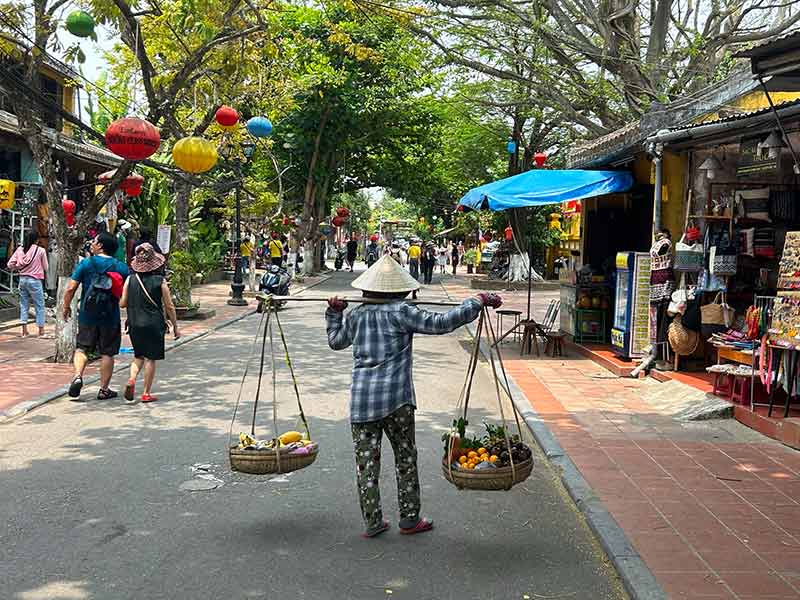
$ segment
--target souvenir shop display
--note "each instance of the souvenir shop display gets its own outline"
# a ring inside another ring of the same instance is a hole
[[[778,278],[778,288],[786,290],[791,290],[800,289],[800,231],[791,231],[786,233],[785,241],[782,255],[779,263]]]

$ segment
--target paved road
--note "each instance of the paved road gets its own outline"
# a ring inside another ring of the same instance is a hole
[[[159,376],[160,403],[128,406],[119,401],[53,402],[0,429],[0,569],[0,599],[18,600],[283,598],[344,599],[402,598],[471,599],[547,598],[592,599],[623,597],[617,577],[541,455],[531,479],[507,493],[458,492],[439,475],[440,434],[452,417],[466,362],[467,339],[463,331],[440,337],[420,337],[416,342],[419,441],[425,514],[436,520],[435,532],[406,538],[393,531],[374,540],[362,541],[347,417],[350,354],[327,349],[320,305],[296,304],[282,312],[312,429],[324,452],[313,466],[277,480],[231,473],[226,466],[225,449],[236,393],[258,319],[257,315],[169,353]],[[495,420],[497,412],[487,369],[480,367],[471,421]],[[278,389],[281,428],[293,426],[296,413],[284,369],[280,369]],[[390,454],[384,444],[384,511],[396,527],[396,502]],[[206,484],[191,468],[205,462],[223,485],[211,491],[185,491],[181,485]],[[331,281],[307,293],[342,293],[354,275],[338,272]],[[271,415],[268,402],[259,413],[259,430],[268,436]],[[254,380],[249,380],[242,409],[251,411]],[[442,296],[439,286],[423,291],[426,296]],[[234,426],[235,433],[247,427],[245,415]]]

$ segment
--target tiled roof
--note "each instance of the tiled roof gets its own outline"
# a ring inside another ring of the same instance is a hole
[[[779,44],[782,45],[789,40],[800,43],[800,30],[796,30],[771,39],[767,41],[747,49],[736,52],[733,56],[735,58],[742,58],[749,57],[753,54],[762,54],[768,47]],[[794,45],[790,43],[789,45]]]
[[[669,129],[673,130],[688,129],[696,127],[718,123],[728,122],[740,120],[769,113],[771,112],[771,108],[767,107],[748,111],[744,111],[728,115],[721,117],[698,122],[688,126],[677,126]],[[775,104],[776,110],[780,110],[788,107],[800,105],[800,98],[782,102]]]
[[[601,154],[610,154],[616,150],[621,149],[635,141],[639,141],[640,133],[640,121],[634,121],[612,132],[600,137],[577,144],[572,148],[568,157],[568,167],[574,167],[579,166],[591,159]]]

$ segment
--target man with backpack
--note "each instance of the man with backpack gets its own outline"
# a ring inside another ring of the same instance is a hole
[[[117,397],[117,392],[108,389],[114,367],[114,356],[119,353],[121,338],[119,299],[122,294],[123,284],[129,273],[128,266],[113,257],[117,249],[117,241],[111,234],[103,232],[97,235],[91,242],[91,257],[84,259],[75,267],[64,295],[63,317],[65,321],[71,319],[71,303],[79,284],[82,290],[78,321],[77,349],[73,358],[75,375],[68,392],[72,401],[78,401],[83,383],[82,376],[87,363],[89,353],[101,354],[100,376],[100,389],[96,398],[104,400]]]

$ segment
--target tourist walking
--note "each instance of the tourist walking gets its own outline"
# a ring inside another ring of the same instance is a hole
[[[165,262],[164,256],[155,252],[151,244],[144,244],[139,247],[131,264],[132,273],[125,283],[120,304],[121,308],[127,308],[127,324],[134,355],[124,395],[128,403],[135,403],[135,386],[138,375],[142,370],[144,374],[144,385],[141,402],[151,402],[158,399],[150,393],[156,372],[156,361],[163,360],[165,349],[165,334],[167,330],[167,321],[171,322],[174,339],[178,339],[180,335],[175,308],[172,301],[170,289],[165,278],[160,272]]]
[[[452,269],[452,275],[455,276],[460,257],[459,252],[458,246],[452,242],[450,250],[450,257]]]
[[[268,245],[271,264],[281,267],[283,263],[283,255],[284,247],[277,232],[272,232],[272,238]]]
[[[370,267],[377,261],[381,254],[377,243],[377,239],[374,235],[370,240],[370,241],[366,249],[366,257],[365,257],[367,266]]]
[[[411,276],[417,281],[419,281],[420,275],[420,258],[422,251],[419,240],[413,239],[408,251],[409,263],[409,268]]]
[[[351,238],[346,244],[346,259],[349,266],[350,273],[354,271],[354,264],[356,260],[358,248],[358,243],[357,239],[356,234],[352,234]]]
[[[435,248],[432,242],[428,242],[423,249],[420,262],[422,268],[423,282],[428,285],[432,283],[432,277],[436,260],[436,253]]]
[[[415,436],[415,395],[413,383],[413,334],[446,334],[476,319],[485,304],[496,308],[501,305],[500,297],[493,294],[479,294],[477,298],[466,299],[460,306],[445,313],[430,312],[402,301],[408,294],[419,289],[420,284],[391,258],[384,257],[350,284],[361,291],[364,297],[388,300],[387,304],[362,304],[342,318],[348,302],[336,297],[331,298],[325,315],[329,346],[335,351],[353,346],[353,363],[350,408],[351,430],[355,455],[358,491],[365,530],[362,537],[371,538],[390,528],[382,513],[379,482],[382,437],[385,433],[394,451],[400,518],[399,525],[401,534],[414,534],[432,530],[433,520],[420,517],[421,503]]]
[[[19,301],[21,328],[22,328],[21,337],[25,338],[29,335],[28,326],[30,304],[32,303],[35,309],[38,337],[43,338],[50,336],[45,336],[45,306],[43,284],[48,267],[47,252],[37,244],[39,238],[37,231],[29,231],[25,236],[23,245],[17,248],[7,263],[8,270],[19,273]]]
[[[439,269],[440,274],[444,275],[446,271],[448,257],[446,248],[443,246],[439,246],[437,249],[437,262]]]
[[[127,265],[113,258],[117,248],[116,237],[104,231],[93,239],[90,246],[92,256],[83,260],[75,267],[64,294],[62,316],[66,322],[72,317],[71,303],[79,285],[82,291],[78,320],[77,348],[73,360],[75,375],[70,385],[68,394],[73,401],[78,401],[83,383],[82,377],[90,354],[101,355],[100,370],[100,388],[97,399],[110,399],[119,396],[109,386],[114,367],[114,358],[119,352],[121,337],[119,302],[122,293],[124,281],[130,272]]]

